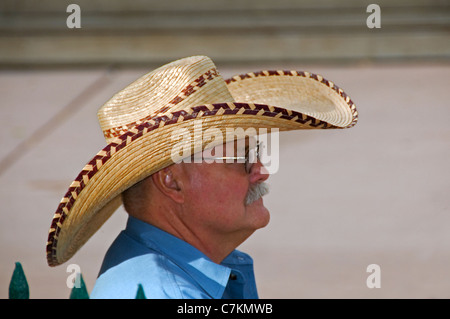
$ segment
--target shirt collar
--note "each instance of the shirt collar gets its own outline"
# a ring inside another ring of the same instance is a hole
[[[231,271],[229,267],[217,264],[212,261],[204,254],[193,246],[182,240],[154,226],[139,220],[130,216],[127,223],[127,232],[135,238],[147,246],[163,254],[192,277],[213,299],[221,298],[227,284]],[[230,257],[225,258],[229,266]]]

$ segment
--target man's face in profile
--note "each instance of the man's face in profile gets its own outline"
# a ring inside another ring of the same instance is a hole
[[[256,144],[248,141],[244,143],[232,142],[219,146],[214,150],[209,150],[202,152],[203,159],[202,163],[180,163],[180,169],[183,170],[185,181],[189,186],[186,190],[188,198],[185,203],[191,216],[186,216],[186,224],[195,223],[195,227],[201,227],[208,232],[221,233],[227,236],[234,233],[238,236],[249,237],[254,231],[267,225],[270,219],[269,212],[263,203],[262,196],[268,192],[265,182],[269,176],[263,165],[254,157]],[[243,158],[250,157],[250,163]],[[230,159],[234,156],[239,159]]]

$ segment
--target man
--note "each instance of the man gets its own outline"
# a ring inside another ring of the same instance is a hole
[[[129,216],[126,228],[116,239],[106,254],[97,282],[91,294],[91,298],[134,298],[140,284],[147,298],[258,298],[251,257],[235,249],[256,230],[269,224],[269,214],[261,197],[267,193],[266,181],[268,174],[259,159],[253,136],[237,135],[228,140],[229,129],[237,132],[255,132],[259,129],[277,129],[346,128],[355,125],[357,117],[356,109],[350,98],[337,86],[319,76],[305,72],[287,71],[266,71],[239,76],[223,81],[209,57],[198,56],[175,61],[145,75],[112,97],[99,111],[99,121],[108,143],[84,168],[72,184],[57,209],[50,228],[47,246],[48,265],[55,266],[68,260],[95,232],[122,202]],[[174,159],[173,154],[178,153],[179,137],[186,137],[181,161]]]
[[[131,216],[126,229],[111,247],[105,259],[100,276],[91,294],[91,298],[115,298],[135,296],[137,284],[142,284],[149,298],[258,298],[257,294],[251,257],[234,250],[257,229],[265,226],[269,221],[269,213],[263,204],[261,196],[267,192],[264,182],[268,177],[259,162],[249,164],[236,161],[235,163],[186,163],[174,164],[154,174],[133,186],[122,194],[123,203],[127,212]]]

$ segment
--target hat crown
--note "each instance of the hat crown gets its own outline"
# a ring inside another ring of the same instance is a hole
[[[233,98],[228,90],[226,83],[220,75],[211,59],[205,56],[193,56],[169,63],[141,77],[116,94],[99,109],[98,118],[101,128],[108,143],[115,138],[123,134],[134,126],[158,116],[167,115],[175,111],[184,110],[194,106],[206,104],[226,102],[234,102]]]

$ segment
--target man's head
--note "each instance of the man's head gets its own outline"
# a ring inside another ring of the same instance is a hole
[[[211,150],[201,153],[203,162],[196,161],[191,163],[181,162],[170,166],[146,178],[123,193],[123,200],[126,210],[133,216],[156,226],[185,240],[198,248],[218,262],[247,238],[256,230],[267,225],[270,218],[268,210],[264,205],[262,198],[268,191],[267,180],[268,174],[259,160],[255,159],[241,160],[241,156],[230,157],[230,149],[235,154],[250,158],[253,153],[250,149],[252,143],[245,143],[245,150],[238,150],[238,143],[232,142],[219,147],[224,149],[219,152],[217,147],[212,153],[220,153],[227,155],[223,157],[211,157]]]

